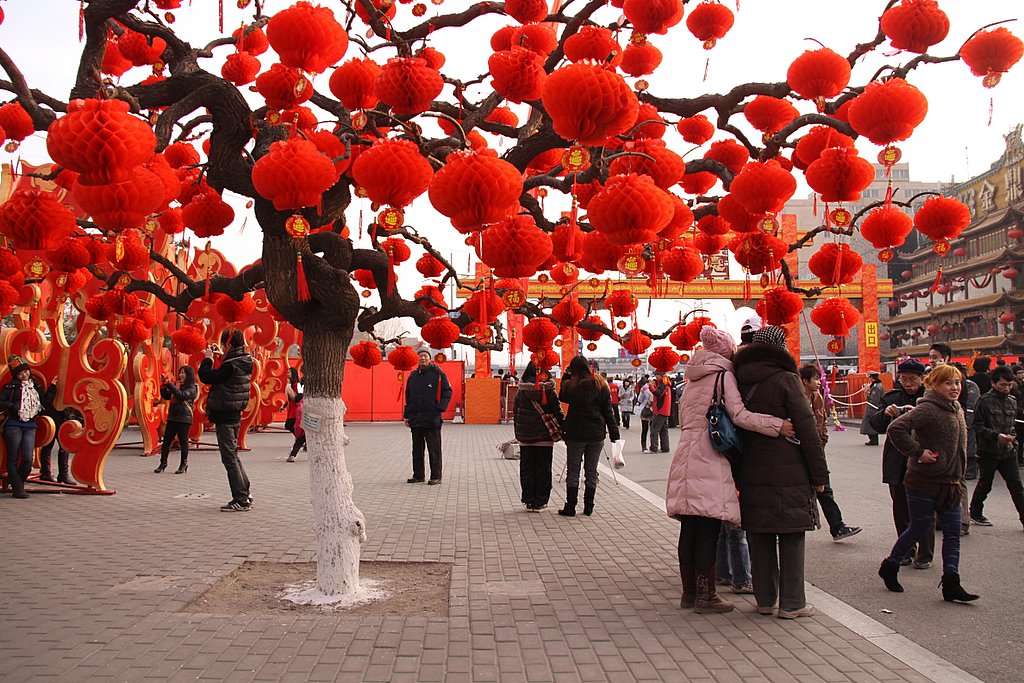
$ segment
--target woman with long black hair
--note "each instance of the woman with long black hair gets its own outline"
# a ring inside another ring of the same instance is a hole
[[[169,401],[168,416],[162,443],[160,463],[153,473],[162,473],[167,467],[169,453],[174,439],[178,439],[180,450],[180,464],[175,474],[187,473],[189,444],[189,434],[193,420],[193,404],[198,395],[195,370],[190,365],[180,367],[175,383],[165,377],[160,389],[161,397]]]
[[[552,485],[551,473],[554,441],[545,419],[554,418],[560,424],[565,420],[553,383],[546,371],[538,372],[532,360],[525,369],[515,397],[513,411],[515,436],[520,445],[520,478],[522,494],[521,500],[529,512],[539,512],[547,507]]]

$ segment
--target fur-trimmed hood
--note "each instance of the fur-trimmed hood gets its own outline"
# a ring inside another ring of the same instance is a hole
[[[763,343],[751,343],[740,347],[737,351],[733,360],[734,370],[740,384],[753,384],[758,383],[775,374],[782,372],[798,373],[796,361],[785,347]]]

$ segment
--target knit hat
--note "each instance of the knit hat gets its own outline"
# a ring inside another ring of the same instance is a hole
[[[26,370],[31,370],[31,368],[21,357],[12,354],[9,358],[9,367],[12,378],[16,378],[21,371]]]
[[[763,321],[759,315],[756,314],[746,319],[741,327],[741,333],[752,332],[761,329],[763,326]]]
[[[922,376],[926,373],[926,368],[921,362],[914,358],[910,358],[900,363],[897,367],[897,373],[908,373],[917,374]]]
[[[784,347],[786,346],[786,333],[784,329],[780,327],[770,325],[759,329],[754,332],[752,339],[753,343],[764,343]]]
[[[700,332],[700,339],[705,350],[715,353],[727,359],[732,359],[735,348],[735,343],[732,337],[726,331],[718,329],[712,326],[703,326]]]

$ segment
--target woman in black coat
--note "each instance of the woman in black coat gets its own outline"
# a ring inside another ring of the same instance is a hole
[[[785,346],[785,333],[780,327],[770,326],[754,332],[754,342],[740,347],[733,360],[739,389],[748,410],[791,420],[796,431],[796,438],[771,437],[748,431],[743,431],[743,453],[737,484],[739,490],[742,524],[748,535],[754,593],[760,614],[771,615],[778,596],[780,618],[794,618],[814,615],[814,608],[806,604],[804,588],[804,533],[819,526],[816,491],[822,491],[829,482],[827,466],[811,406],[804,392],[795,361]]]
[[[11,379],[0,391],[0,411],[6,418],[3,429],[3,435],[6,451],[6,461],[8,477],[14,498],[24,499],[30,496],[25,490],[25,483],[31,473],[37,425],[34,418],[46,409],[46,395],[41,385],[32,376],[31,367],[23,360],[16,356],[11,356],[9,362]]]
[[[599,374],[593,372],[583,356],[574,356],[568,366],[560,388],[559,399],[569,406],[564,424],[564,431],[567,453],[566,504],[558,513],[564,516],[575,516],[578,497],[580,469],[582,463],[585,477],[584,514],[589,516],[593,512],[598,480],[597,467],[606,433],[613,442],[619,439],[619,430],[612,411],[610,393],[607,383]]]
[[[520,445],[520,478],[522,493],[521,499],[528,511],[539,512],[547,507],[552,486],[551,473],[554,441],[541,413],[556,420],[560,426],[564,418],[554,385],[547,372],[541,371],[539,375],[532,360],[524,372],[515,397],[513,409],[515,436]]]
[[[162,399],[169,400],[168,415],[163,438],[160,463],[154,472],[160,474],[166,469],[170,449],[175,437],[178,438],[180,449],[180,464],[175,474],[187,473],[189,434],[193,420],[193,404],[198,395],[195,371],[191,366],[184,366],[179,369],[176,382],[172,383],[169,378],[164,378],[160,391]]]

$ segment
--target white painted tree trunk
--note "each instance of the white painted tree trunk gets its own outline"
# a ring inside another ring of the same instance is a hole
[[[289,589],[285,594],[286,599],[305,604],[343,605],[363,602],[380,596],[380,592],[368,586],[361,586],[359,577],[360,545],[366,538],[364,517],[352,500],[352,480],[346,465],[345,446],[350,441],[345,434],[343,421],[345,406],[341,398],[307,396],[303,402],[303,426],[306,432],[309,461],[309,474],[316,546],[317,578],[315,585],[307,584]]]

